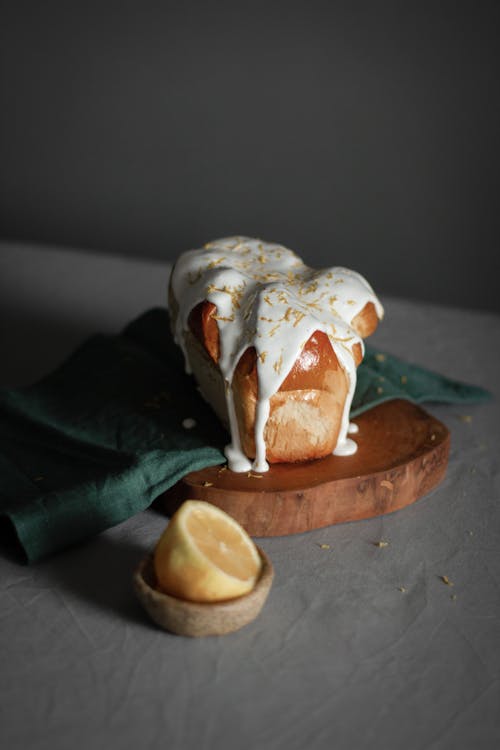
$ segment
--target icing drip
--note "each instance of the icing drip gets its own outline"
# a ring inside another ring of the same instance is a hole
[[[257,404],[255,422],[256,457],[253,466],[254,470],[258,472],[265,472],[270,468],[266,460],[266,447],[264,439],[264,430],[269,416],[270,406],[270,397],[257,400]]]
[[[233,395],[231,386],[226,381],[226,401],[231,437],[231,443],[226,446],[225,451],[225,455],[231,470],[235,472],[248,472],[252,468],[252,464],[242,451],[237,420],[235,412]]]
[[[352,439],[346,438],[339,444],[339,442],[333,452],[334,455],[340,456],[344,456],[353,455],[357,450],[357,444]]]
[[[354,271],[339,266],[319,271],[307,267],[296,254],[281,245],[244,237],[231,237],[208,243],[203,249],[187,251],[178,259],[172,274],[172,289],[179,307],[174,334],[184,353],[187,372],[191,371],[185,340],[190,312],[200,302],[207,300],[215,305],[220,347],[219,368],[226,384],[225,393],[231,440],[225,451],[230,470],[240,472],[252,469],[261,473],[268,470],[264,432],[270,409],[270,399],[278,391],[310,336],[316,331],[322,331],[328,336],[336,356],[348,379],[349,388],[344,407],[335,455],[350,455],[357,450],[356,442],[347,437],[349,430],[349,413],[356,382],[356,366],[353,354],[353,345],[364,343],[349,324],[369,301],[373,303],[379,318],[383,318],[383,308],[366,280]],[[235,368],[244,352],[253,345],[257,356],[258,396],[255,419],[256,458],[252,464],[242,451],[231,385]]]

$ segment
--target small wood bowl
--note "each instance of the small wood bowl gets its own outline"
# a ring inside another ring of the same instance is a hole
[[[180,599],[164,593],[157,589],[152,554],[145,557],[140,563],[133,576],[134,589],[139,600],[153,621],[162,628],[176,634],[193,637],[213,635],[221,635],[238,630],[252,621],[258,616],[267,598],[274,576],[274,570],[271,562],[262,549],[257,547],[262,563],[261,573],[254,588],[246,595],[225,601],[212,603],[198,603]]]

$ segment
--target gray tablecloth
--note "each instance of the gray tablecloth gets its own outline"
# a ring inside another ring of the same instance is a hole
[[[155,748],[319,748],[352,749],[495,748],[500,742],[500,481],[499,443],[500,317],[489,314],[385,298],[386,319],[371,342],[397,355],[494,391],[494,403],[471,407],[428,407],[452,432],[452,447],[447,477],[438,489],[409,508],[382,518],[335,526],[295,536],[257,540],[273,561],[277,577],[261,617],[241,631],[221,638],[190,640],[155,629],[135,600],[131,587],[131,571],[162,531],[167,519],[150,510],[87,542],[36,566],[24,566],[6,544],[0,546],[0,676],[0,747],[14,749]],[[27,383],[54,367],[85,335],[95,330],[117,330],[136,313],[163,301],[168,268],[160,265],[2,244],[0,248],[0,297],[2,332],[0,375],[4,384]],[[27,347],[13,346],[22,330]],[[373,544],[381,539],[390,542],[383,548]]]

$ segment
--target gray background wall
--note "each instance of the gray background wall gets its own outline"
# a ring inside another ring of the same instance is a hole
[[[500,310],[498,282],[494,272],[500,236],[499,198],[499,4],[494,2],[459,3],[359,2],[218,3],[204,2],[32,2],[1,3],[0,42],[0,237],[40,241],[121,254],[173,258],[181,250],[230,233],[242,233],[280,241],[296,249],[314,265],[346,264],[364,273],[378,291],[439,302]]]

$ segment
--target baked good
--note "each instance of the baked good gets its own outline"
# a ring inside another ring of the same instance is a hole
[[[383,308],[367,281],[354,271],[339,267],[317,270],[311,269],[292,251],[280,245],[246,237],[230,237],[208,243],[203,248],[183,253],[174,265],[169,286],[169,309],[174,337],[184,353],[187,372],[194,373],[201,392],[231,433],[231,442],[225,450],[229,468],[235,471],[266,471],[269,463],[311,460],[333,453],[344,455],[355,452],[356,444],[349,436],[349,412],[356,381],[356,368],[364,354],[363,338],[371,334],[383,316]]]

